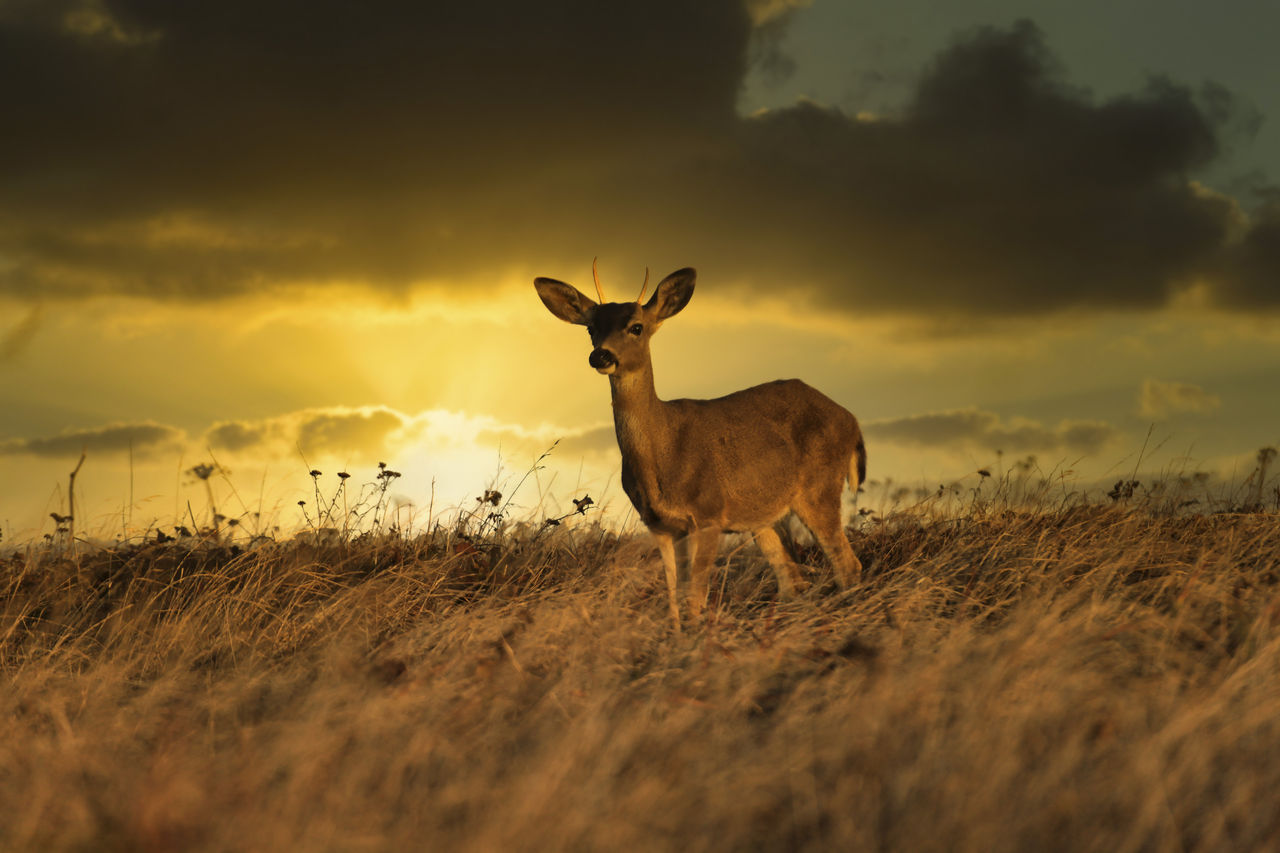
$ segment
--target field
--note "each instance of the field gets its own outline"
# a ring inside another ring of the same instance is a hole
[[[677,634],[667,625],[661,567],[645,535],[618,536],[578,516],[552,528],[491,526],[464,539],[456,529],[246,544],[199,536],[73,553],[55,543],[11,554],[0,567],[0,850],[792,850],[1280,850],[1280,518],[1272,511],[1195,512],[1126,495],[1091,502],[1069,496],[1050,502],[972,500],[952,512],[930,503],[857,520],[849,534],[866,570],[859,587],[839,595],[815,555],[814,587],[796,602],[776,602],[771,574],[752,545],[723,548],[709,620]]]

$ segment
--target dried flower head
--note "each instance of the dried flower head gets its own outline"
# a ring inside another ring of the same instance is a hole
[[[217,466],[209,463],[201,463],[188,469],[188,473],[198,478],[198,479],[207,481],[217,470]]]

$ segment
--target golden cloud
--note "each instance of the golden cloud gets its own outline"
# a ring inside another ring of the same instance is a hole
[[[1147,379],[1142,383],[1138,396],[1138,413],[1141,417],[1159,420],[1181,413],[1206,414],[1217,410],[1221,404],[1221,399],[1195,384]]]

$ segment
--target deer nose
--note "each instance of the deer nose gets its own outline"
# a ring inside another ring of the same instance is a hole
[[[590,366],[598,370],[607,368],[617,364],[616,356],[609,350],[602,348],[597,348],[589,355],[589,362]]]

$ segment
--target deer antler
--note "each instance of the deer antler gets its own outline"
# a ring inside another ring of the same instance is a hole
[[[593,277],[601,305],[606,301],[604,296],[602,287],[598,276],[597,263],[598,258],[593,258]]]
[[[644,283],[641,290],[640,294],[637,298],[636,302],[639,303],[643,300],[647,287],[647,283],[649,278],[649,269],[646,267]]]

